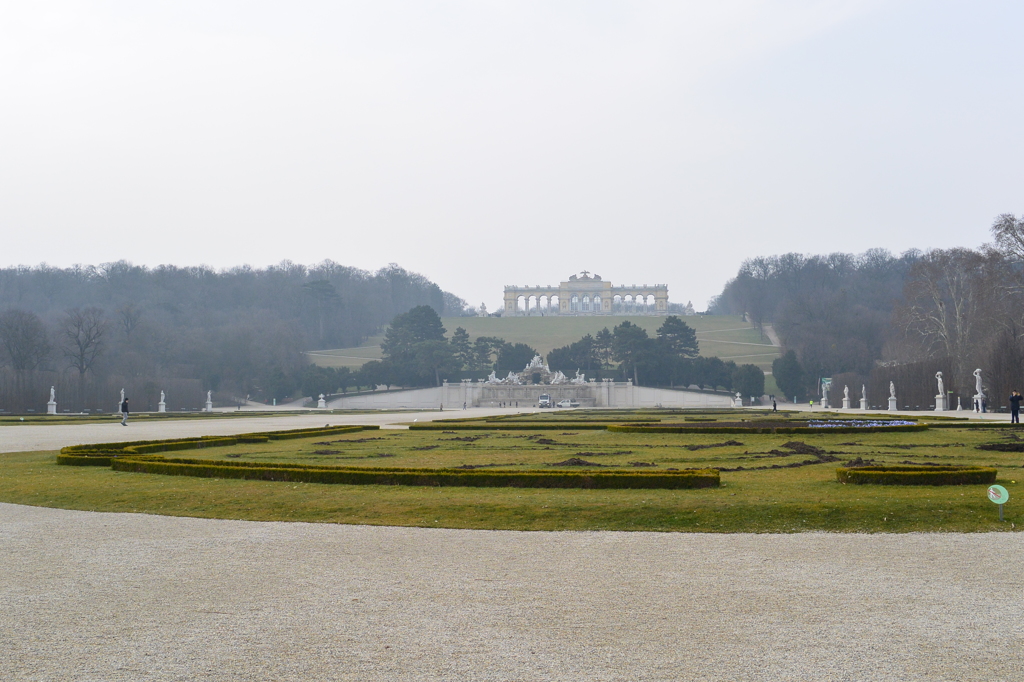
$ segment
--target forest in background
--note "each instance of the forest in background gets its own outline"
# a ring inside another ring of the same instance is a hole
[[[308,364],[302,352],[311,348],[353,346],[379,331],[397,315],[424,304],[442,315],[457,316],[467,311],[465,302],[422,276],[392,264],[373,273],[328,261],[309,267],[287,261],[267,268],[240,267],[219,272],[207,267],[142,267],[124,261],[101,265],[57,268],[44,265],[0,269],[0,409],[10,412],[44,411],[50,385],[57,387],[59,410],[114,410],[121,387],[133,396],[136,410],[154,409],[164,389],[170,410],[200,407],[210,389],[221,403],[249,396],[254,400],[288,399],[300,386]]]
[[[927,409],[935,405],[936,372],[941,371],[954,409],[959,397],[965,409],[970,409],[975,383],[973,370],[982,368],[990,406],[1003,407],[1010,390],[1024,387],[1024,219],[1008,214],[998,216],[990,229],[994,242],[979,249],[956,248],[906,252],[898,256],[877,248],[858,255],[806,256],[795,254],[749,259],[710,304],[710,312],[744,314],[756,325],[773,324],[785,351],[773,368],[775,381],[788,398],[802,400],[820,396],[820,379],[833,378],[832,405],[838,404],[845,384],[856,401],[865,385],[870,406],[885,406],[891,380],[896,384],[899,407]]]

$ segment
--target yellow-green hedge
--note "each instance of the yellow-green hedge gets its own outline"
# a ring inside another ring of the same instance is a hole
[[[882,432],[910,432],[927,430],[930,426],[923,424],[900,426],[868,427],[764,427],[753,426],[747,427],[709,427],[658,425],[647,426],[643,425],[620,425],[607,425],[607,430],[614,432],[639,433],[714,434],[810,434],[819,435]]]
[[[259,443],[285,439],[315,437],[368,430],[377,430],[379,426],[347,426],[342,426],[243,434],[232,436],[206,436],[189,438],[76,445],[63,447],[57,458],[58,465],[85,466],[110,466],[112,461],[117,458],[130,457],[137,458],[156,453],[235,445],[241,443]]]
[[[619,472],[533,471],[379,468],[334,467],[329,466],[176,459],[123,457],[111,460],[111,467],[116,471],[201,477],[334,484],[434,486],[615,489],[684,489],[718,487],[720,480],[718,470],[690,470],[675,472]]]
[[[890,485],[970,485],[991,484],[996,480],[997,470],[991,467],[969,466],[940,466],[885,465],[879,466],[837,468],[837,479],[840,483]]]

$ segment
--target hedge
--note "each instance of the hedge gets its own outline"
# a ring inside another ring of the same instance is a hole
[[[540,471],[526,472],[493,470],[417,469],[330,467],[307,465],[251,463],[180,459],[116,458],[111,461],[113,471],[216,478],[331,484],[431,486],[612,489],[686,489],[716,487],[721,483],[718,470],[690,470],[672,473]]]
[[[996,480],[997,470],[991,467],[969,466],[894,466],[872,466],[849,468],[837,468],[837,480],[841,483],[886,485],[962,485],[991,484]]]
[[[928,424],[932,428],[980,429],[1007,428],[1011,427],[1010,422],[994,421],[980,421],[978,422],[937,422]]]
[[[416,423],[410,425],[409,430],[532,430],[564,430],[568,429],[583,430],[604,430],[610,428],[611,424],[606,424],[589,422],[577,423],[555,422],[497,423],[440,423],[435,421],[420,424]]]
[[[614,432],[639,433],[713,434],[815,434],[819,435],[832,434],[924,431],[930,427],[925,424],[914,425],[875,427],[775,427],[708,427],[655,425],[651,426],[633,425],[607,425],[607,430]]]
[[[303,438],[379,429],[378,425],[368,426],[345,426],[260,433],[241,434],[233,436],[208,436],[163,440],[138,441],[75,445],[62,448],[56,462],[61,465],[84,466],[109,466],[115,458],[129,457],[143,459],[154,453],[196,449],[208,447],[222,447],[245,443],[260,443],[276,440],[295,438]]]

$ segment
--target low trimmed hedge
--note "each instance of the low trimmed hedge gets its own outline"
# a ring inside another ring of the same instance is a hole
[[[85,466],[110,466],[114,459],[128,457],[142,460],[155,453],[216,447],[224,447],[244,443],[263,443],[273,440],[314,437],[379,429],[378,425],[368,426],[345,426],[243,434],[232,436],[208,436],[163,440],[138,441],[75,445],[62,448],[57,458],[58,465]]]
[[[910,432],[927,430],[930,426],[923,424],[914,425],[874,427],[761,427],[754,426],[748,427],[708,427],[657,425],[648,426],[638,425],[607,425],[607,430],[614,432],[639,433],[713,434],[810,434],[825,435],[830,434],[896,432]]]
[[[691,489],[720,486],[720,473],[716,470],[690,470],[670,473],[622,472],[529,471],[377,468],[330,467],[311,465],[277,464],[180,459],[146,458],[125,457],[112,459],[111,466],[114,471],[215,478],[332,484],[430,486],[612,489]]]
[[[442,423],[436,422],[416,423],[409,425],[409,430],[499,430],[503,431],[512,430],[564,430],[568,429],[583,430],[604,430],[610,428],[611,424],[593,423],[539,422],[499,423]]]
[[[909,486],[914,485],[970,485],[991,484],[996,480],[997,470],[991,467],[969,466],[928,466],[893,465],[889,466],[842,467],[837,468],[837,480],[841,483]]]

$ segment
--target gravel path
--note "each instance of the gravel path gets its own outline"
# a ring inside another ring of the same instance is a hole
[[[121,426],[119,419],[111,418],[110,422],[59,425],[37,424],[19,424],[0,426],[0,453],[51,450],[74,444],[176,438],[204,435],[230,435],[242,433],[316,427],[328,424],[332,426],[349,424],[380,425],[383,429],[414,421],[488,416],[498,414],[507,415],[521,410],[482,408],[474,408],[469,410],[346,414],[299,414],[293,415],[240,417],[228,419],[171,419],[148,422],[129,422],[127,427]]]
[[[796,535],[716,535],[596,532],[533,533],[249,522],[81,512],[0,504],[0,680],[1018,680],[1024,678],[1021,562],[1024,557],[1024,534]]]

